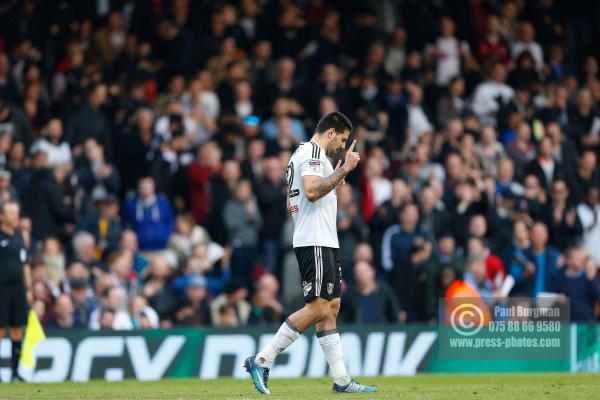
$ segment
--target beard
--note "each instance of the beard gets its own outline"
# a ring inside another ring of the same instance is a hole
[[[329,158],[334,158],[341,150],[341,149],[328,146],[326,150],[326,156]]]

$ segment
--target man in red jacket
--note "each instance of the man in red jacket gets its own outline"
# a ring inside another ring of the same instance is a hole
[[[189,166],[187,179],[189,187],[190,201],[192,214],[196,222],[202,225],[206,225],[208,223],[211,207],[210,179],[221,172],[221,159],[222,153],[216,143],[212,142],[206,142],[199,148],[196,161]]]

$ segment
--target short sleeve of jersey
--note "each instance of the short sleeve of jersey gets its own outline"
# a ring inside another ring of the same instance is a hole
[[[324,167],[321,160],[316,159],[312,158],[305,158],[300,161],[299,168],[301,177],[312,175],[322,177],[324,176]]]
[[[303,151],[300,155],[298,164],[299,164],[300,177],[308,176],[312,175],[322,177],[324,176],[324,167],[323,162],[318,157],[317,151],[316,151],[311,147],[307,146],[307,149]]]

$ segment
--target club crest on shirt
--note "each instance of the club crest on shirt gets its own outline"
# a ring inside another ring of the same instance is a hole
[[[328,294],[332,294],[334,286],[334,284],[332,283],[328,283],[327,286],[327,292]]]
[[[310,292],[312,288],[312,284],[311,282],[303,281],[302,284],[304,296],[307,296],[309,292]]]

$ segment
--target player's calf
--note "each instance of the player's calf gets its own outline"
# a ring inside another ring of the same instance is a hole
[[[276,356],[288,347],[300,336],[301,332],[297,327],[290,319],[286,319],[277,332],[260,352],[256,356],[252,356],[246,359],[244,366],[250,374],[256,388],[260,393],[269,394],[270,392],[268,388],[269,368]]]

